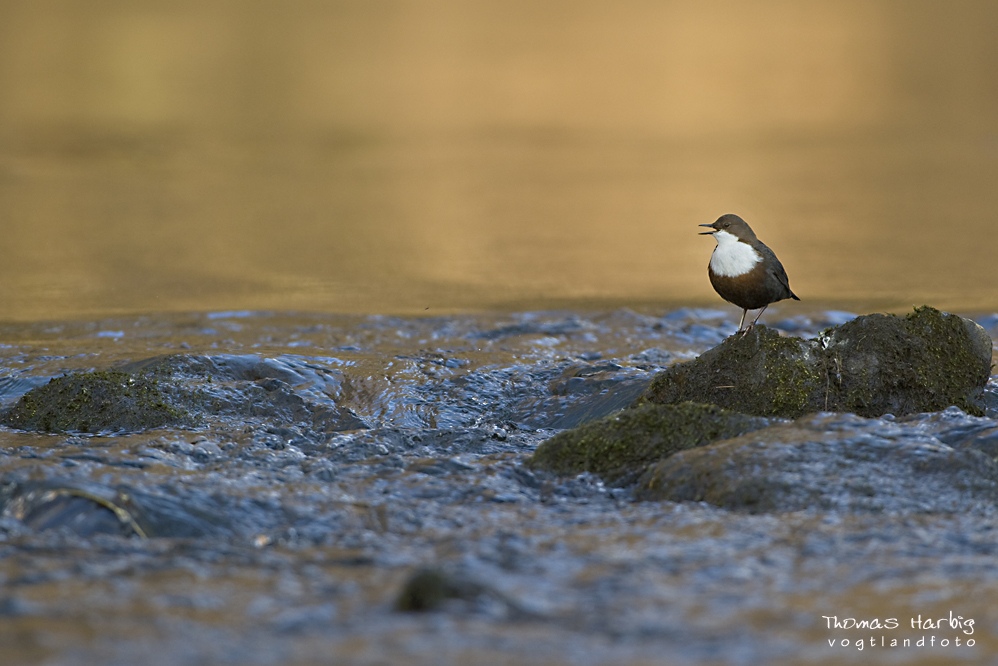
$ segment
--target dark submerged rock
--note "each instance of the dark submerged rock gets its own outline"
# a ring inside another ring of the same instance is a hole
[[[108,534],[146,538],[148,534],[148,528],[128,493],[94,483],[74,482],[63,484],[56,482],[30,482],[23,485],[16,485],[0,494],[0,515],[17,519],[32,530],[67,529],[80,536],[87,537],[97,534]]]
[[[207,505],[206,498],[200,497],[195,501],[189,498],[154,495],[125,486],[111,486],[87,480],[67,478],[0,484],[0,518],[14,518],[35,531],[62,529],[84,537],[100,534],[145,538],[162,537],[190,538],[214,535],[227,535],[232,532],[226,524],[228,518],[220,507]]]
[[[224,416],[240,418],[270,418],[320,432],[334,432],[368,428],[367,424],[348,409],[337,406],[325,391],[339,389],[340,380],[326,370],[302,363],[297,366],[275,359],[261,358],[255,355],[237,355],[222,354],[214,356],[188,355],[166,355],[138,361],[122,366],[122,370],[157,378],[179,386],[190,381],[199,387],[196,392],[190,392],[199,411],[206,416]],[[315,390],[304,392],[311,400],[300,394],[295,388],[311,385]]]
[[[395,603],[396,610],[404,612],[422,612],[443,610],[452,602],[465,613],[482,606],[490,607],[491,614],[499,613],[510,619],[540,619],[536,613],[523,607],[520,603],[488,585],[480,583],[470,577],[457,572],[446,571],[435,568],[425,568],[417,571],[407,580]]]
[[[600,475],[607,482],[622,486],[635,481],[651,463],[682,450],[700,446],[762,428],[769,424],[768,420],[730,411],[711,405],[688,403],[672,405],[646,404],[556,435],[538,446],[528,465],[560,474],[575,474],[590,472]]]
[[[776,332],[763,326],[753,327],[746,336],[734,335],[691,362],[679,364],[662,372],[635,404],[651,403],[666,404],[688,401],[707,403],[753,415],[796,418],[807,413],[821,411],[851,412],[871,418],[888,413],[899,415],[943,410],[952,404],[975,416],[984,414],[984,387],[990,375],[992,347],[988,334],[973,321],[923,306],[905,317],[878,314],[863,316],[825,331],[815,340],[779,336]]]
[[[708,446],[679,453],[653,464],[639,481],[635,496],[647,500],[702,501],[726,508],[754,513],[794,511],[808,509],[897,513],[964,512],[976,504],[987,508],[998,498],[998,464],[983,452],[969,448],[960,450],[941,444],[935,437],[925,436],[921,441],[895,440],[892,423],[880,423],[881,434],[848,435],[853,415],[813,415],[791,424],[779,425]]]
[[[447,599],[472,599],[480,593],[480,587],[436,569],[421,569],[411,576],[405,584],[396,601],[396,609],[405,612],[425,612],[439,609]]]
[[[631,379],[615,377],[613,371],[621,367],[614,364],[606,364],[602,366],[578,366],[567,369],[550,387],[551,395],[522,401],[510,416],[510,421],[526,424],[536,428],[572,428],[619,411],[634,402],[648,387],[650,380],[646,378]]]

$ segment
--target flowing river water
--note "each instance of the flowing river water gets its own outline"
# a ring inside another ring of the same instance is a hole
[[[0,431],[0,585],[0,642],[6,663],[29,664],[383,664],[899,663],[984,662],[998,650],[993,596],[998,592],[998,513],[992,500],[947,506],[916,477],[898,492],[886,463],[871,477],[881,488],[862,490],[847,474],[822,480],[829,490],[871,501],[755,515],[699,503],[637,502],[628,488],[606,487],[597,476],[557,477],[523,465],[538,444],[563,428],[631,401],[657,370],[700,353],[733,332],[737,321],[728,310],[696,309],[644,312],[623,309],[603,313],[557,312],[415,318],[229,312],[3,326],[1,399],[7,406],[30,388],[68,371],[122,367],[165,356],[209,371],[189,375],[198,388],[251,406],[237,415],[220,411],[197,426],[95,436]],[[988,451],[998,437],[997,386],[989,389],[986,417],[971,417],[955,409],[900,419],[821,415],[803,417],[792,430],[777,420],[756,435],[772,442],[909,449],[926,458],[971,443]],[[407,581],[426,568],[449,576],[459,590],[432,612],[402,612],[396,607]],[[852,317],[841,311],[813,311],[782,319],[785,308],[768,315],[783,331],[806,336]],[[893,631],[828,627],[831,618],[898,622]],[[951,617],[972,622],[928,630],[910,625],[912,619]],[[998,315],[978,318],[995,336]],[[938,644],[917,648],[921,637]]]

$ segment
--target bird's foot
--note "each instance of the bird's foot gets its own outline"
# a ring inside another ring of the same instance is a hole
[[[751,324],[750,324],[746,327],[740,332],[739,339],[744,338],[748,333],[754,326],[755,324],[753,323]]]

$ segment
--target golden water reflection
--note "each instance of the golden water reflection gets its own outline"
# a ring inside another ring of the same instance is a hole
[[[0,318],[60,318],[108,312],[263,308],[353,312],[440,312],[474,309],[690,303],[721,304],[705,277],[712,241],[697,235],[697,226],[729,211],[741,214],[778,253],[804,303],[859,309],[904,308],[925,302],[958,311],[998,309],[998,287],[992,276],[998,167],[998,5],[990,2],[618,2],[256,2],[150,3],[8,0],[0,6],[0,212],[5,262],[0,262]]]

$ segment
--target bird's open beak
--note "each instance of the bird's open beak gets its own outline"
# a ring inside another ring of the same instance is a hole
[[[698,226],[704,227],[708,227],[712,228],[712,231],[706,232],[699,232],[699,235],[711,235],[717,231],[713,228],[713,224],[702,224]]]

